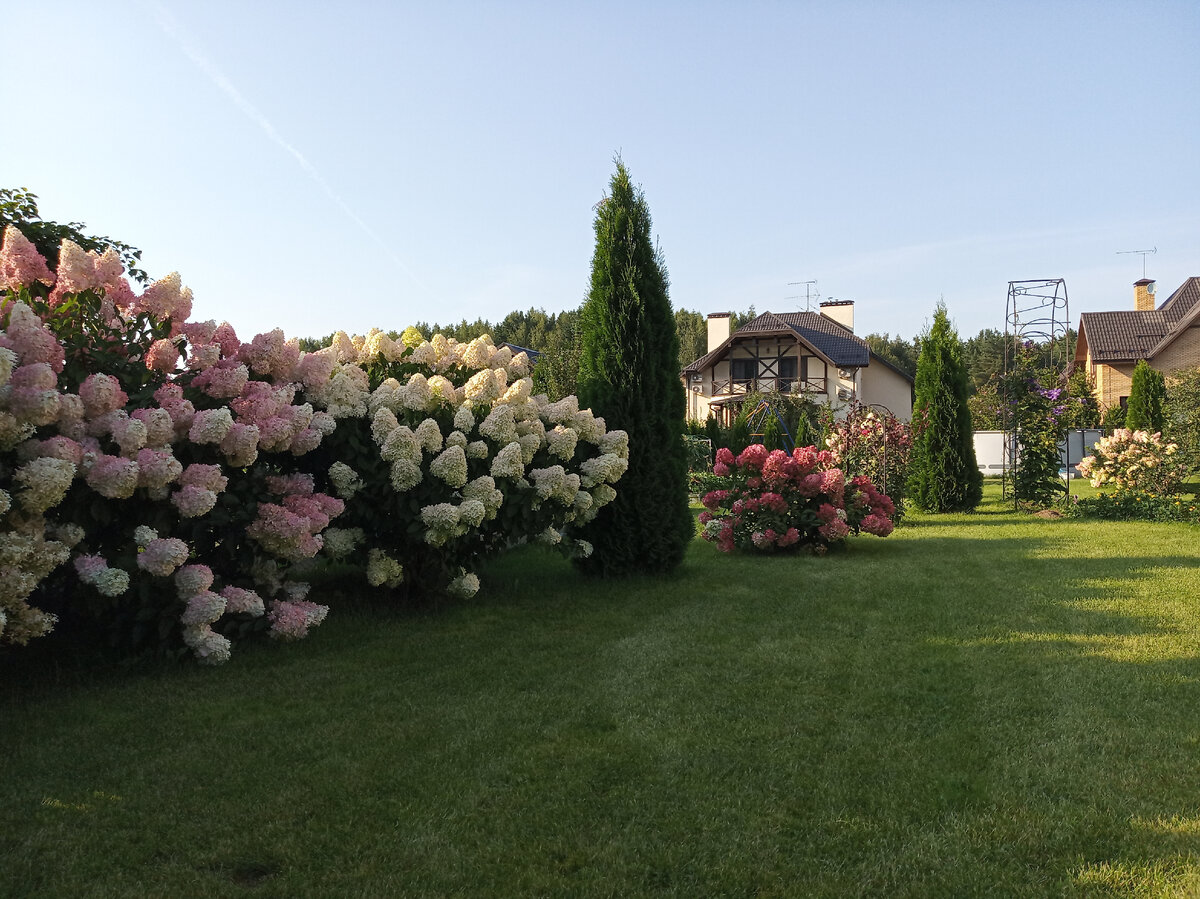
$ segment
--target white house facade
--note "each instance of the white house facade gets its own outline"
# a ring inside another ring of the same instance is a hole
[[[912,419],[912,379],[874,353],[864,340],[853,334],[853,301],[822,302],[820,312],[763,313],[731,334],[729,313],[716,313],[708,316],[708,352],[681,372],[687,394],[689,419],[705,420],[711,413],[726,425],[733,420],[747,393],[800,394],[839,410],[854,403],[883,406],[903,421]]]

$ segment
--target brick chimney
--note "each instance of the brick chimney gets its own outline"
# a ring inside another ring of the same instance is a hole
[[[1155,283],[1154,279],[1142,279],[1134,282],[1135,292],[1135,309],[1138,311],[1150,311],[1154,309],[1155,305]]]
[[[708,315],[707,322],[708,334],[707,351],[710,352],[714,350],[730,337],[731,314],[727,312],[721,313],[712,313]]]
[[[820,303],[820,309],[822,314],[845,327],[853,333],[854,327],[854,300],[831,300]]]

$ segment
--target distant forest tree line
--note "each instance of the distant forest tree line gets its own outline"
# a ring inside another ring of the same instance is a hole
[[[536,390],[549,394],[552,399],[576,393],[580,354],[579,311],[575,309],[553,314],[541,309],[511,312],[498,322],[479,319],[442,324],[419,321],[414,326],[427,337],[439,332],[463,343],[487,333],[497,345],[503,342],[542,353],[533,374]],[[970,394],[988,393],[1004,370],[1005,335],[996,329],[983,329],[976,335],[963,341],[963,357],[967,368]],[[864,338],[874,353],[911,377],[915,377],[921,342],[921,334],[908,338],[888,333],[871,333]],[[707,352],[707,316],[699,312],[679,308],[674,314],[679,346],[679,369],[683,368]],[[1037,348],[1045,367],[1063,368],[1074,355],[1076,332],[1070,328],[1057,345],[1043,344]],[[731,312],[731,333],[758,315],[752,304],[747,310]],[[319,339],[302,339],[302,348],[309,350],[330,344],[332,335]],[[398,339],[400,331],[388,332]]]

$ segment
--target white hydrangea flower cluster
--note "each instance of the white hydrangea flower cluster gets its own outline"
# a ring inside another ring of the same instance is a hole
[[[430,463],[430,473],[439,478],[452,487],[457,488],[463,487],[467,483],[468,477],[467,459],[462,446],[455,445],[447,448]]]
[[[69,461],[48,457],[41,457],[25,463],[19,467],[13,477],[13,482],[22,488],[16,498],[26,512],[37,515],[42,514],[60,503],[69,489],[76,473],[76,466]]]
[[[340,461],[332,463],[328,471],[329,477],[338,496],[345,500],[352,498],[363,485],[361,477],[348,465]]]
[[[425,542],[432,546],[442,546],[450,540],[466,533],[469,525],[461,520],[459,507],[451,503],[439,503],[425,506],[420,510],[421,520],[426,527]]]
[[[76,559],[76,567],[81,581],[92,586],[102,595],[108,597],[114,597],[125,593],[129,586],[129,574],[122,569],[110,567],[98,556],[84,556]]]
[[[324,542],[322,553],[335,560],[341,560],[351,555],[358,546],[364,542],[365,534],[362,528],[339,528],[329,527],[323,532]]]
[[[457,598],[466,599],[473,597],[479,591],[480,581],[476,574],[463,571],[460,575],[450,582],[446,589],[450,595]]]
[[[369,380],[366,371],[354,364],[343,363],[336,366],[329,380],[308,389],[307,396],[312,405],[325,410],[334,419],[365,416],[367,410],[367,401],[369,394]]]
[[[367,578],[369,584],[376,587],[383,586],[393,587],[399,585],[403,580],[403,569],[400,563],[377,548],[372,548],[368,555]]]
[[[27,600],[42,579],[69,558],[69,547],[58,540],[48,540],[35,527],[23,530],[13,529],[0,530],[0,614],[4,619],[0,624],[0,638],[9,643],[20,645],[51,632],[57,617],[29,605]],[[0,516],[10,508],[7,494],[0,489]]]

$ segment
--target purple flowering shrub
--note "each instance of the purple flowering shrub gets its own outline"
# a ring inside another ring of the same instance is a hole
[[[742,551],[775,552],[802,548],[823,555],[830,547],[842,544],[848,535],[864,532],[884,537],[893,531],[894,506],[889,497],[878,491],[868,477],[858,475],[848,482],[829,451],[819,451],[814,447],[796,448],[791,455],[781,450],[768,451],[762,444],[754,444],[735,457],[727,447],[720,450],[713,470],[717,475],[728,478],[728,487],[708,492],[701,500],[707,509],[700,514],[705,539],[716,544],[723,552]]]

